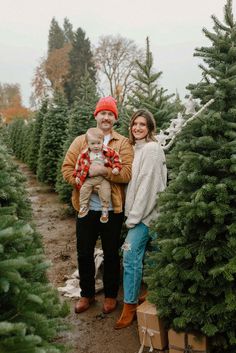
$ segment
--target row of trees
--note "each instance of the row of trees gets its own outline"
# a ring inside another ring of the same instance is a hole
[[[13,163],[5,147],[1,143],[0,150],[0,167],[1,171],[0,176],[0,349],[1,353],[17,352],[44,353],[58,353],[66,351],[62,344],[56,343],[56,339],[66,328],[63,322],[63,317],[68,314],[68,305],[60,303],[59,297],[57,292],[48,282],[46,274],[49,264],[45,258],[41,242],[41,237],[35,230],[31,223],[31,212],[24,185],[24,179]],[[0,130],[1,141],[4,141]]]

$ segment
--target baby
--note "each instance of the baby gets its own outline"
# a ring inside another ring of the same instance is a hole
[[[89,202],[91,194],[96,187],[102,208],[102,213],[99,221],[103,223],[108,223],[108,211],[111,200],[111,187],[109,182],[102,176],[89,177],[89,169],[91,165],[101,165],[111,167],[113,175],[118,175],[122,167],[118,153],[103,144],[104,134],[99,128],[91,128],[87,130],[85,137],[88,147],[78,157],[74,172],[75,179],[77,187],[80,191],[80,209],[78,215],[79,218],[85,217],[89,210]]]

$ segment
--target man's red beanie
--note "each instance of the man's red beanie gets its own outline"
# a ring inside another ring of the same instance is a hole
[[[113,113],[114,113],[116,119],[118,119],[118,111],[116,103],[116,100],[111,96],[106,97],[100,98],[97,104],[94,112],[94,116],[96,116],[100,111],[104,111],[105,110],[110,111]]]

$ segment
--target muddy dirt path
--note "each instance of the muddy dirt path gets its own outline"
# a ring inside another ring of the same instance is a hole
[[[47,186],[38,182],[35,176],[24,163],[17,162],[22,172],[27,178],[27,191],[32,204],[34,222],[38,231],[42,235],[46,257],[53,263],[48,273],[49,280],[57,287],[64,286],[65,281],[77,268],[76,257],[75,224],[74,218],[65,215],[66,206],[59,202],[57,194],[55,193]],[[75,301],[64,297],[61,299],[69,301],[71,308],[71,312],[68,318],[71,328],[63,339],[72,346],[71,353],[138,353],[140,346],[136,321],[129,327],[122,330],[114,330],[113,327],[120,314],[122,307],[122,287],[119,294],[119,304],[116,311],[107,315],[102,314],[103,293],[96,294],[96,303],[87,311],[78,315],[73,313],[73,309]],[[149,352],[148,348],[144,348],[143,353]]]

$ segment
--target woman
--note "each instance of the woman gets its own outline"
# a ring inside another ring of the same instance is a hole
[[[124,304],[121,316],[115,325],[115,329],[120,329],[129,326],[132,322],[135,316],[139,293],[142,277],[143,261],[146,245],[150,237],[149,232],[149,228],[151,221],[157,218],[157,212],[156,208],[157,194],[165,189],[166,183],[166,169],[165,156],[161,146],[156,139],[154,135],[156,131],[155,121],[151,113],[146,110],[139,110],[133,114],[130,124],[130,140],[134,147],[134,160],[132,166],[132,178],[128,186],[125,205],[126,225],[129,230],[123,246],[123,264],[124,272],[123,276],[124,298]]]

